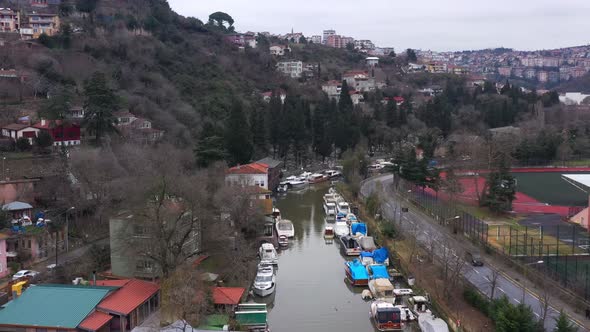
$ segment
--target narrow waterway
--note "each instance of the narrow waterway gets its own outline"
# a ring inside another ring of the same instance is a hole
[[[345,258],[341,254],[337,243],[327,244],[322,236],[326,222],[322,204],[324,195],[328,189],[326,185],[312,187],[300,192],[291,192],[277,199],[276,205],[281,211],[283,217],[292,221],[295,229],[295,238],[291,239],[289,248],[280,252],[277,280],[277,287],[275,295],[263,301],[270,304],[269,324],[273,332],[330,331],[348,331],[355,332],[376,331],[369,318],[369,302],[363,301],[360,296],[361,288],[353,289],[345,280],[344,264]]]

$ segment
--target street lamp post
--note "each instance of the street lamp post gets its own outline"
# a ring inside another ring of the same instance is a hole
[[[66,210],[65,216],[66,226],[65,244],[66,248],[66,253],[70,252],[69,251],[69,223],[68,212],[76,209],[74,208],[76,207],[70,207],[70,208]]]
[[[458,221],[461,217],[457,215],[457,216],[452,217],[447,219],[445,219],[445,224],[452,220],[453,222],[453,234],[457,234],[457,219]]]
[[[522,302],[523,306],[525,303],[526,287],[527,277],[528,266],[539,264],[543,264],[544,262],[543,260],[540,260],[538,261],[522,265],[524,266],[524,278],[522,282],[522,286],[523,290],[522,295]]]

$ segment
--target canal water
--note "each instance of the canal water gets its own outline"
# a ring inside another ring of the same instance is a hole
[[[276,205],[280,210],[283,218],[291,220],[294,224],[295,236],[290,242],[289,248],[279,252],[279,262],[277,276],[277,287],[274,295],[262,301],[269,303],[270,312],[268,318],[270,327],[273,332],[330,331],[346,331],[355,332],[376,331],[369,318],[369,302],[363,301],[360,295],[362,288],[353,289],[345,280],[344,263],[346,258],[341,254],[337,243],[326,244],[323,233],[326,222],[322,204],[324,195],[328,190],[328,185],[310,187],[300,192],[290,192],[285,196],[277,198]]]

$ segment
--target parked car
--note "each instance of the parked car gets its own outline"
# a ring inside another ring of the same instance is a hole
[[[21,270],[19,271],[13,275],[12,279],[15,280],[17,280],[21,278],[33,278],[39,274],[39,272],[31,270]]]
[[[475,267],[484,266],[483,261],[480,254],[476,252],[468,252],[467,255],[469,262],[472,266],[477,266]]]

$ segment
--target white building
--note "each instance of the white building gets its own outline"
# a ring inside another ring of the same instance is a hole
[[[277,69],[281,72],[293,78],[299,78],[302,76],[303,70],[303,65],[302,61],[282,61],[277,64]]]
[[[291,52],[291,50],[288,46],[280,45],[271,45],[269,49],[271,55],[276,56],[282,56],[286,53],[284,52]]]
[[[559,96],[559,101],[567,105],[578,105],[585,99],[589,97],[590,97],[590,95],[586,94],[583,94],[579,92],[566,92],[566,93]]]
[[[253,163],[245,165],[239,165],[231,168],[227,170],[225,180],[228,185],[247,187],[255,186],[263,188],[268,190],[268,165],[260,163]]]
[[[318,35],[313,35],[315,36],[311,36],[310,41],[315,44],[321,44],[322,42],[322,36]]]
[[[10,124],[6,126],[2,127],[2,135],[5,137],[9,137],[15,140],[15,141],[22,137],[28,138],[30,144],[33,144],[33,140],[39,133],[40,129],[28,125],[13,123],[15,124]]]
[[[366,60],[367,65],[371,67],[373,67],[379,64],[379,58],[377,57],[367,57]]]

